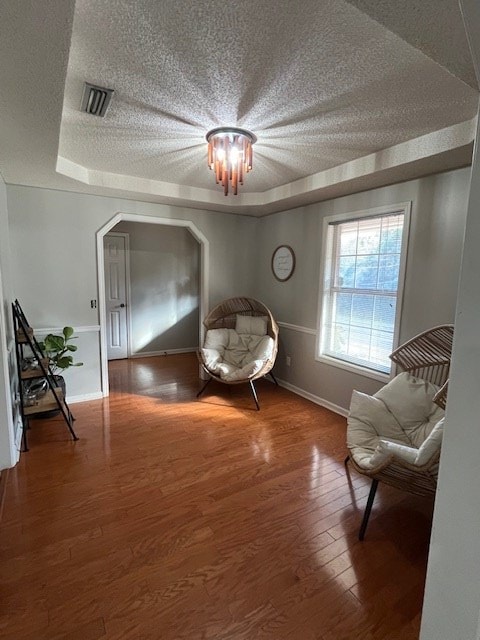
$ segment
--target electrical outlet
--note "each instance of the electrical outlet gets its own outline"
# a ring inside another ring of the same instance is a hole
[[[91,307],[92,309],[96,309],[97,307],[97,301],[93,299],[90,302]]]
[[[291,358],[290,356],[286,356],[286,365],[289,366],[291,365]]]

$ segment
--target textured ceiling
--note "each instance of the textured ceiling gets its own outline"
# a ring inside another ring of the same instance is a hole
[[[478,97],[456,0],[400,0],[393,2],[362,0],[244,0],[240,3],[211,0],[103,0],[7,0],[0,5],[0,170],[6,182],[94,193],[256,215],[469,164],[473,134],[472,124],[454,126],[475,116]],[[256,133],[254,168],[239,196],[223,197],[206,165],[204,134],[209,128],[224,124],[245,126]],[[112,104],[104,120],[79,112],[84,80],[116,89]]]
[[[355,6],[382,24],[390,30],[446,68],[453,74],[474,88],[478,88],[472,61],[458,1],[444,0],[394,0],[347,0],[351,5]]]
[[[438,64],[350,4],[339,0],[305,0],[301,3],[277,0],[248,0],[226,3],[222,0],[181,0],[159,3],[155,0],[139,0],[99,3],[95,0],[77,1],[67,80],[59,154],[87,168],[196,187],[211,188],[213,179],[205,160],[205,132],[218,125],[243,125],[259,137],[254,149],[255,170],[247,177],[243,192],[262,192],[472,117],[476,111],[477,93]],[[107,118],[102,120],[79,112],[84,79],[116,90]]]

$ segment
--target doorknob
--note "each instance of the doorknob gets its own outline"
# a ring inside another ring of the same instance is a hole
[[[122,302],[119,306],[118,304],[116,308],[124,308],[126,305],[123,303]]]

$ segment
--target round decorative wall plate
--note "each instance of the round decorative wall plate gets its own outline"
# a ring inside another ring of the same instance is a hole
[[[276,279],[282,282],[287,281],[293,274],[295,267],[295,255],[293,249],[287,245],[281,245],[273,252],[271,264],[272,271]]]

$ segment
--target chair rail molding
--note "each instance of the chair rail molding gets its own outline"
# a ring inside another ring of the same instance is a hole
[[[100,332],[100,325],[82,325],[74,327],[75,333],[79,333]],[[40,327],[38,328],[34,328],[34,332],[38,334],[58,333],[63,331],[63,327]]]
[[[277,323],[280,327],[295,331],[312,335],[316,336],[317,332],[316,329],[313,329],[299,325],[294,324],[281,321],[277,321]]]

